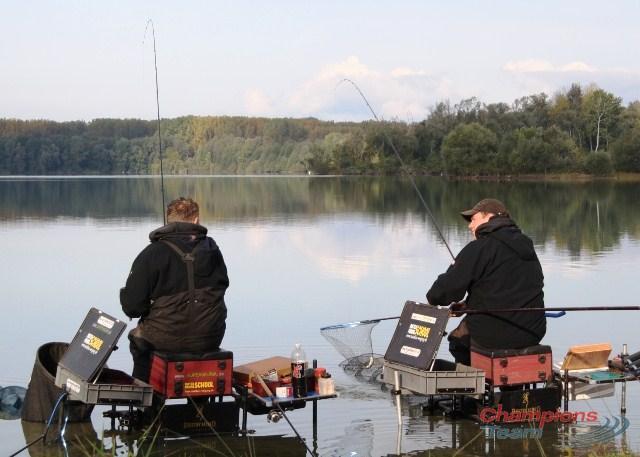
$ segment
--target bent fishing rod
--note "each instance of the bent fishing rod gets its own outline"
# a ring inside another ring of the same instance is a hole
[[[404,171],[417,194],[439,236],[449,253],[453,261],[455,261],[455,257],[440,228],[434,216],[426,202],[413,177],[406,166],[402,158],[388,133],[383,129],[383,134],[401,165],[401,169]],[[371,112],[374,118],[378,122],[380,122],[379,118],[362,91],[356,83],[350,79],[346,78],[338,82],[338,86],[344,82],[350,83],[357,91]]]
[[[158,145],[159,152],[160,166],[161,188],[162,204],[163,224],[166,225],[165,202],[165,194],[163,174],[162,142],[161,141],[161,121],[160,117],[159,94],[157,59],[155,31],[152,19],[148,19],[145,29],[145,32],[143,40],[143,45],[149,25],[151,25],[153,44],[154,59],[155,79],[156,102],[157,112]]]

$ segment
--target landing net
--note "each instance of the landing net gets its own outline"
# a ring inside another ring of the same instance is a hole
[[[368,382],[378,382],[382,372],[383,356],[373,352],[371,333],[373,329],[380,321],[361,321],[344,324],[335,325],[326,327],[320,329],[321,334],[344,358],[340,365],[346,373]]]

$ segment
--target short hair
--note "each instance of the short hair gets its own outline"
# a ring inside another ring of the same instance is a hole
[[[194,218],[199,216],[199,205],[193,199],[181,197],[169,203],[166,211],[167,223],[178,222],[191,222]]]

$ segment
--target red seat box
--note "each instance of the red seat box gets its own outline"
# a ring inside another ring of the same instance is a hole
[[[489,349],[477,347],[471,347],[471,367],[484,370],[487,381],[491,384],[497,386],[508,386],[535,383],[548,381],[552,376],[552,352],[550,346],[542,345],[537,345],[519,349]]]
[[[156,392],[166,398],[177,398],[228,395],[232,392],[233,353],[222,349],[218,351],[200,354],[179,353],[175,354],[156,352],[152,353],[152,364],[150,378],[150,383]]]

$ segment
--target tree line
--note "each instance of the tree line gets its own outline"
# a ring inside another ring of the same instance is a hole
[[[455,104],[445,101],[436,104],[421,122],[335,122],[312,119],[225,117],[201,117],[191,116],[161,120],[163,171],[172,174],[397,174],[401,167],[393,150],[394,145],[412,173],[454,176],[495,176],[558,173],[582,173],[606,175],[616,172],[640,172],[640,101],[623,106],[621,98],[594,85],[574,85],[551,96],[543,93],[521,97],[511,104],[499,103],[486,104],[474,97]],[[0,119],[0,175],[125,174],[158,174],[160,167],[156,122],[133,119],[98,119],[88,122],[58,122],[43,120]]]

